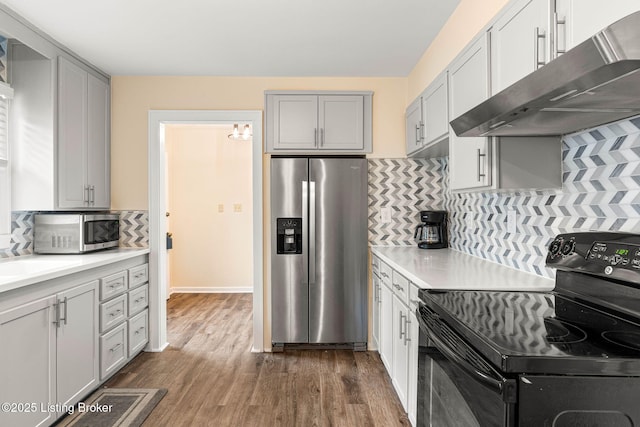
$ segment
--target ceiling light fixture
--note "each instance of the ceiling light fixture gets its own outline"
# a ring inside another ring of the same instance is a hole
[[[240,134],[239,128],[239,124],[234,124],[233,131],[234,132],[230,134],[229,133],[228,138],[234,140],[249,140],[252,136],[250,126],[249,124],[245,124],[243,130],[242,134]]]

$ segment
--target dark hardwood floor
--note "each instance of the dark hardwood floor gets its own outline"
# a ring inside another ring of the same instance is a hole
[[[145,422],[144,426],[405,426],[410,425],[377,353],[336,350],[298,350],[281,353],[251,353],[252,327],[252,296],[248,294],[174,294],[168,302],[168,337],[170,345],[163,353],[142,353],[105,384],[109,387],[165,388],[169,391]]]

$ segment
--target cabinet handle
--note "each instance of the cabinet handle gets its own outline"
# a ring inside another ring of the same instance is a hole
[[[384,272],[382,272],[381,275],[386,278],[389,278],[388,274],[387,274]]]
[[[545,61],[540,59],[540,52],[539,45],[540,39],[546,39],[546,35],[540,31],[540,27],[536,27],[534,33],[534,66],[536,70],[545,65]]]
[[[406,324],[404,319],[407,317],[403,314],[405,313],[400,312],[400,331],[399,338],[402,339],[404,334],[405,340],[406,338],[406,331],[407,330],[403,331],[403,325],[407,325]]]
[[[325,141],[325,137],[324,128],[320,128],[320,146],[322,147],[324,145]]]
[[[314,128],[314,145],[317,146],[318,144],[318,129],[316,128]]]
[[[378,291],[378,304],[382,304],[380,303],[382,302],[380,296],[381,287],[379,286],[377,287]]]
[[[89,187],[88,185],[84,187],[83,198],[83,203],[91,204],[90,203],[90,185]]]
[[[123,310],[119,309],[115,311],[110,313],[109,315],[110,317],[114,317],[118,315],[118,314],[122,312],[122,311]]]
[[[560,35],[559,26],[566,24],[566,18],[561,20],[558,16],[557,12],[554,12],[553,17],[554,39],[553,37],[554,47],[554,58],[557,58],[560,54],[564,54],[566,51],[566,49],[559,49],[559,33]],[[566,44],[566,26],[564,31],[565,39],[565,46]]]
[[[119,343],[113,347],[109,350],[111,352],[115,352],[118,348],[122,347],[122,343]]]
[[[67,325],[67,321],[68,309],[67,310],[68,304],[67,298],[66,296],[62,302],[63,305],[64,303],[64,318],[59,318],[59,320],[64,321],[64,324]],[[60,305],[60,302],[59,303]]]
[[[408,336],[408,325],[412,323],[411,322],[408,316],[404,316],[405,318],[405,324],[404,343],[405,347],[409,341],[410,343],[411,339]]]
[[[58,300],[57,302],[53,304],[53,305],[55,312],[55,319],[52,323],[56,325],[56,327],[59,327],[60,325],[60,303]]]
[[[92,185],[90,187],[90,203],[92,206],[95,205],[95,187],[96,186]]]
[[[420,141],[420,125],[418,124],[416,124],[416,137],[415,141],[417,145]]]
[[[141,327],[137,329],[134,333],[134,334],[138,334],[146,328],[143,326],[141,326]]]
[[[477,178],[478,182],[481,182],[483,177],[487,176],[485,175],[487,174],[481,173],[481,159],[482,157],[486,157],[486,154],[482,154],[480,149],[477,149],[477,162],[478,176]]]
[[[424,142],[425,136],[425,123],[422,121],[420,121],[420,141],[423,142]]]

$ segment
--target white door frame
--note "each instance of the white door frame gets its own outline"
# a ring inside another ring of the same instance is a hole
[[[238,122],[251,123],[253,130],[252,166],[253,208],[253,352],[260,352],[264,351],[263,342],[263,205],[262,177],[263,171],[262,134],[262,111],[149,110],[148,133],[149,171],[148,180],[149,202],[150,292],[149,320],[150,338],[149,351],[161,351],[168,346],[166,304],[167,293],[166,274],[166,223],[165,218],[166,206],[164,154],[165,150],[164,124],[213,124],[222,123],[226,124]]]

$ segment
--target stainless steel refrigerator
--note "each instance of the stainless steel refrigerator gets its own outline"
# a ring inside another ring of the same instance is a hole
[[[275,351],[282,350],[285,344],[348,344],[359,350],[366,349],[367,333],[367,163],[365,158],[272,157],[271,162],[271,270],[272,344]]]

